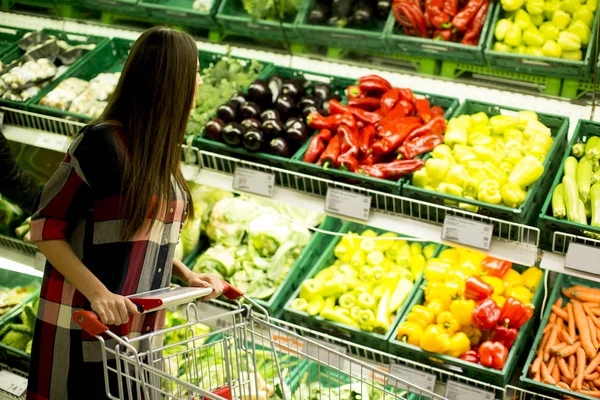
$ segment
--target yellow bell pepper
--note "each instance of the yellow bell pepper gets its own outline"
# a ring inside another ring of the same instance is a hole
[[[448,122],[444,138],[444,143],[451,147],[456,144],[460,144],[467,145],[467,133],[468,125],[465,121],[458,118],[453,118]]]
[[[302,283],[300,292],[299,297],[307,301],[311,301],[313,299],[318,296],[318,290],[320,285],[320,281],[313,279],[307,279]]]
[[[480,342],[482,337],[482,333],[476,326],[472,325],[467,325],[462,327],[462,331],[466,334],[469,339],[472,346],[477,346]]]
[[[521,274],[521,283],[532,292],[536,291],[543,277],[544,273],[542,270],[536,267],[530,267]]]
[[[504,282],[499,278],[491,276],[483,276],[481,279],[485,282],[492,286],[494,289],[493,295],[500,295],[504,293]]]
[[[460,255],[458,250],[454,248],[447,248],[442,251],[439,256],[439,259],[446,261],[451,265],[456,264],[459,260]]]
[[[314,316],[319,314],[325,307],[325,302],[324,298],[320,296],[316,296],[309,301],[307,307],[306,306],[306,311],[310,316]]]
[[[358,295],[355,303],[363,309],[372,309],[374,308],[376,304],[376,300],[375,299],[370,293],[365,292]]]
[[[491,299],[495,302],[498,307],[503,307],[504,303],[506,302],[506,298],[504,296],[500,295],[492,295]]]
[[[450,311],[445,311],[438,315],[436,320],[437,324],[441,326],[451,335],[457,332],[461,329],[461,324],[453,316]]]
[[[502,201],[502,197],[500,191],[500,186],[499,182],[495,180],[490,179],[483,182],[479,185],[478,200],[481,201],[492,204],[500,204]]]
[[[397,333],[397,338],[398,340],[415,346],[419,346],[421,337],[423,333],[423,329],[418,323],[406,321],[399,325]]]
[[[443,282],[444,280],[445,272],[451,267],[451,263],[449,261],[438,258],[433,258],[428,261],[426,266],[424,270],[424,277],[428,282],[437,281]]]
[[[422,168],[413,173],[412,180],[412,184],[417,187],[424,188],[427,186],[428,179],[427,168]]]
[[[308,306],[308,302],[305,299],[301,298],[296,298],[291,302],[290,307],[291,308],[298,311],[306,311]]]
[[[359,268],[365,265],[366,261],[366,256],[363,250],[359,248],[359,249],[355,250],[354,254],[352,256],[350,261],[352,266],[355,268]]]
[[[517,208],[525,201],[526,197],[526,192],[519,186],[513,183],[508,182],[500,187],[500,193],[503,201],[506,206],[513,208]]]
[[[424,306],[420,305],[415,305],[411,310],[406,319],[407,321],[414,322],[420,325],[424,329],[429,325],[433,323],[435,319],[435,314],[431,310]]]
[[[454,357],[458,357],[464,353],[470,350],[471,345],[469,337],[463,332],[460,332],[453,334],[450,340],[450,346],[447,352],[448,355]]]
[[[375,320],[375,315],[372,310],[365,310],[358,308],[352,309],[352,315],[356,315],[355,321],[359,323],[362,330],[371,331],[373,324]]]
[[[505,290],[504,296],[507,298],[512,297],[527,305],[531,304],[533,297],[533,293],[527,288],[523,286],[513,286]]]
[[[502,279],[503,281],[505,290],[509,287],[518,286],[522,285],[522,280],[521,274],[520,274],[515,270],[511,268],[507,272]]]
[[[459,322],[461,326],[472,325],[472,313],[476,306],[476,302],[473,300],[455,300],[450,303],[450,311],[452,316]]]
[[[465,268],[461,267],[463,266],[457,265],[446,270],[444,277],[444,281],[447,282],[455,280],[465,280],[472,275],[467,268]]]
[[[419,255],[414,255],[411,259],[410,269],[416,279],[424,270],[426,265],[426,260],[424,255],[422,254],[417,254]]]
[[[429,154],[431,154],[433,158],[438,159],[445,160],[449,162],[451,164],[455,164],[456,162],[451,148],[446,144],[443,144],[436,146],[432,152]]]
[[[445,354],[450,348],[450,337],[446,331],[441,327],[437,325],[431,325],[426,328],[421,336],[420,341],[420,346],[423,350],[434,353]]]
[[[373,238],[378,237],[377,233],[374,230],[370,229],[365,229],[360,235],[361,237],[366,238]]]
[[[451,300],[455,300],[463,296],[465,291],[465,281],[461,280],[452,280],[444,283],[443,292],[443,298],[449,297]]]
[[[435,298],[428,302],[427,301],[426,307],[432,311],[435,314],[436,318],[440,314],[445,311],[448,311],[450,308],[450,301],[445,299],[437,298]]]
[[[357,301],[356,297],[352,294],[350,293],[346,293],[342,295],[341,295],[338,301],[338,302],[340,306],[341,307],[345,309],[351,309],[356,305]]]
[[[491,162],[492,164],[496,164],[502,161],[498,159],[498,156],[494,150],[489,147],[485,146],[473,146],[474,153],[479,161],[484,162]]]
[[[390,248],[394,243],[395,242],[394,238],[398,237],[397,233],[387,232],[378,236],[378,239],[388,238],[391,240],[378,240],[374,241],[375,243],[375,250],[379,251],[384,252]]]
[[[427,170],[428,182],[434,186],[435,186],[444,180],[449,170],[451,165],[448,160],[442,159],[431,158],[426,161],[425,166]]]

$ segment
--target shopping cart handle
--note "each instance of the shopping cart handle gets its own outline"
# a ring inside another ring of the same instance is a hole
[[[236,300],[243,296],[244,294],[240,289],[236,288],[227,282],[223,280],[222,279],[223,288],[224,286],[223,295],[226,297],[230,300]]]
[[[93,336],[98,336],[105,332],[109,330],[109,328],[101,322],[97,314],[92,311],[80,310],[73,313],[72,318],[75,323],[79,325],[82,329],[88,333]]]

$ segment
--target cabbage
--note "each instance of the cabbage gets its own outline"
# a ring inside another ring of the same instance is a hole
[[[236,198],[226,198],[219,201],[213,206],[206,232],[209,238],[213,241],[228,246],[238,246],[242,241],[247,227],[247,223],[258,213],[258,206],[248,199],[243,197]]]

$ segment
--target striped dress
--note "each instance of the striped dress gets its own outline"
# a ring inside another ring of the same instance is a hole
[[[173,256],[184,216],[185,204],[184,193],[175,186],[167,210],[166,217],[155,222],[149,232],[145,229],[130,241],[123,242],[120,238],[121,218],[119,204],[123,159],[124,155],[123,138],[120,128],[105,124],[85,128],[73,141],[61,165],[45,187],[41,197],[39,209],[31,219],[31,240],[66,240],[86,267],[114,293],[128,295],[168,286],[171,280]],[[71,314],[78,309],[90,309],[90,302],[47,261],[44,274],[32,349],[27,400],[41,400],[106,399],[100,343],[71,321]],[[132,318],[130,337],[153,331],[164,325],[164,314],[148,314]],[[118,392],[113,388],[110,393],[118,398]],[[122,333],[116,326],[113,332]]]

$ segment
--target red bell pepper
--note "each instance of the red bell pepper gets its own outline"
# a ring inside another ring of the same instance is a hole
[[[413,104],[410,102],[405,100],[401,100],[397,102],[397,103],[391,111],[387,113],[383,119],[379,123],[383,128],[387,124],[401,118],[408,116],[413,112],[414,108]]]
[[[444,2],[443,9],[450,17],[454,17],[457,14],[458,10],[459,1],[457,0],[445,0]]]
[[[380,111],[383,116],[387,115],[394,107],[400,99],[400,89],[394,88],[385,93],[380,100]]]
[[[410,133],[406,138],[405,142],[411,141],[421,136],[430,134],[434,134],[443,135],[446,129],[446,122],[444,118],[436,116],[426,124]]]
[[[427,0],[425,7],[425,11],[428,18],[431,24],[436,28],[444,28],[450,22],[450,18],[448,14],[443,10],[444,6],[445,0]]]
[[[512,262],[495,258],[488,256],[480,263],[483,269],[487,275],[496,277],[503,278],[506,273],[512,268]]]
[[[452,20],[452,24],[458,31],[463,32],[467,29],[468,24],[473,20],[475,16],[486,0],[469,0],[465,6]]]
[[[420,169],[426,163],[422,160],[419,159],[415,160],[402,160],[385,163],[374,164],[370,166],[368,165],[362,165],[359,172],[372,177],[395,181],[408,174]]]
[[[433,38],[434,40],[451,41],[452,39],[453,33],[452,29],[438,29],[434,31]]]
[[[348,113],[340,114],[336,114],[325,117],[318,113],[312,111],[307,117],[307,123],[311,128],[320,130],[324,129],[328,129],[333,132],[337,130],[340,124],[344,124],[352,128],[356,127],[356,122],[352,114]]]
[[[363,154],[359,160],[359,170],[360,170],[365,166],[371,166],[380,162],[381,160],[381,156],[379,155],[375,155],[371,152],[367,153],[363,153]]]
[[[473,350],[469,350],[461,355],[459,358],[462,360],[478,364],[479,362],[479,356],[478,351]]]
[[[358,131],[347,126],[348,125],[340,124],[337,135],[340,136],[340,154],[337,160],[337,165],[341,168],[348,171],[355,172],[358,166]]]
[[[348,106],[351,107],[361,109],[368,111],[374,111],[380,108],[381,99],[375,97],[365,97],[361,98],[348,99]]]
[[[372,74],[373,75],[368,75],[360,77],[359,80],[359,85],[368,81],[372,81],[380,83],[380,84],[388,89],[389,91],[392,87],[391,83],[384,78],[378,75]]]
[[[488,298],[481,300],[477,303],[475,308],[472,313],[472,318],[475,325],[480,329],[491,329],[496,326],[500,318],[501,314],[501,310],[496,304],[493,300]]]
[[[438,117],[444,118],[445,117],[445,113],[442,107],[435,105],[437,106],[433,106],[431,109],[432,116],[434,119]]]
[[[303,162],[313,163],[318,160],[319,157],[325,149],[328,143],[332,137],[331,131],[327,129],[323,129],[311,139],[307,150],[303,158]]]
[[[425,99],[416,99],[415,101],[414,99],[414,104],[417,111],[417,113],[424,123],[428,123],[432,118],[430,105],[429,100]]]
[[[331,115],[340,114],[351,113],[355,120],[362,122],[366,124],[373,124],[378,122],[382,119],[381,115],[358,108],[355,108],[342,105],[338,100],[332,99],[329,104],[329,111]]]
[[[518,330],[514,328],[508,328],[510,327],[499,325],[501,326],[496,326],[492,332],[490,340],[502,343],[506,348],[510,349],[516,340],[518,334]]]
[[[499,370],[503,370],[509,351],[503,344],[498,342],[487,341],[482,343],[479,349],[479,356],[481,365]]]
[[[493,286],[485,282],[479,277],[472,276],[467,278],[465,288],[465,298],[474,300],[479,301],[485,299],[489,297],[493,294],[494,290]]]
[[[396,20],[403,28],[406,33],[407,29],[411,35],[423,37],[427,37],[428,33],[426,19],[424,14],[419,5],[413,3],[409,1],[401,0],[394,0],[392,6],[392,11]]]
[[[373,124],[369,124],[362,129],[359,134],[359,148],[362,154],[367,154],[372,152],[372,145],[374,141],[377,132]]]
[[[330,166],[337,167],[337,162],[340,152],[340,146],[341,144],[340,139],[340,135],[336,134],[330,141],[328,145],[321,155],[318,161],[317,165],[322,165],[325,170]]]
[[[360,98],[364,96],[364,94],[358,85],[354,85],[356,86],[348,86],[346,90],[347,95],[349,100],[350,99],[355,99]]]
[[[501,310],[500,319],[504,324],[512,328],[519,328],[525,324],[533,315],[533,309],[529,306],[524,304],[515,298],[509,297],[504,304]]]
[[[391,84],[383,78],[376,75],[368,75],[370,76],[361,77],[359,80],[359,86],[362,93],[367,93],[371,96],[380,97],[386,92],[392,88]]]
[[[460,43],[467,45],[477,45],[480,39],[480,34],[482,30],[484,24],[486,20],[490,4],[488,1],[485,1],[475,16],[470,22],[464,35]]]
[[[408,159],[412,159],[418,155],[431,151],[440,144],[442,144],[444,139],[442,135],[435,133],[429,133],[409,141],[407,140],[399,147],[397,151],[401,154],[400,158]]]
[[[412,90],[408,88],[401,88],[400,91],[400,99],[408,102],[412,102],[414,98],[414,95]]]
[[[375,154],[389,154],[396,150],[404,141],[407,136],[414,130],[423,125],[419,122],[406,123],[403,119],[399,119],[386,125],[382,129],[383,133],[381,134],[382,138],[374,143],[372,148]]]

